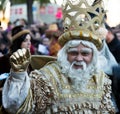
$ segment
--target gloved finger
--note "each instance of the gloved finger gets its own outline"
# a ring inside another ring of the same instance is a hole
[[[20,59],[20,61],[22,64],[25,60],[24,55],[21,49],[20,49],[17,51]]]
[[[13,62],[11,62],[11,66],[12,70],[16,71],[16,72],[20,70],[21,66],[19,65],[17,65]]]
[[[22,66],[22,69],[26,70],[28,68],[29,62],[28,60],[24,62]]]
[[[30,53],[30,49],[27,49],[26,52],[26,57],[29,58],[30,58],[31,54]]]
[[[27,60],[26,51],[28,50],[24,48],[23,47],[22,51],[24,59],[25,60]]]
[[[16,60],[18,61],[18,65],[20,63],[21,65],[21,59],[18,53],[18,52],[19,51],[13,53],[13,54],[16,58]]]
[[[16,64],[18,64],[18,62],[15,56],[13,55],[11,55],[10,58],[10,62],[12,62]]]

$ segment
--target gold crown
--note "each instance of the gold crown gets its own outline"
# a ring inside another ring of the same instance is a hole
[[[101,0],[96,0],[92,2],[91,0],[66,0],[68,1],[64,1],[63,4],[62,9],[63,7],[63,20],[64,32],[60,37],[58,40],[59,42],[62,46],[68,41],[74,39],[79,39],[86,40],[90,41],[94,43],[98,49],[100,49],[102,45],[101,36],[100,32],[99,34],[99,29],[102,25],[103,26],[105,12],[103,8],[103,4]]]

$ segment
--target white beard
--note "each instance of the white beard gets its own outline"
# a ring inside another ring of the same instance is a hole
[[[93,73],[93,69],[92,71],[93,65],[91,64],[88,65],[84,62],[75,62],[75,61],[70,65],[71,64],[67,61],[68,62],[63,61],[65,62],[61,63],[63,70],[62,68],[62,72],[66,75],[65,76],[69,78],[72,86],[73,90],[78,91],[85,92],[86,91],[86,87],[88,83],[89,80],[91,79],[92,75],[91,73]],[[81,65],[83,65],[83,69],[74,69],[73,66],[74,64]],[[67,65],[68,66],[65,65],[66,63]]]
[[[59,51],[57,56],[59,57],[57,59],[59,63],[62,68],[62,71],[61,72],[69,79],[70,79],[72,87],[77,91],[82,91],[80,92],[84,91],[82,92],[86,91],[86,87],[89,81],[94,74],[98,73],[100,69],[99,70],[98,63],[98,53],[97,49],[93,43],[87,41],[79,40],[72,40],[68,42],[67,42],[65,46],[64,44],[64,47]],[[93,58],[90,64],[88,65],[85,64],[87,63],[76,63],[79,64],[83,64],[83,69],[74,69],[73,66],[74,63],[73,62],[71,66],[70,62],[67,59],[67,53],[66,53],[69,48],[71,47],[75,47],[79,45],[81,43],[86,46],[91,47],[89,48],[93,49]]]

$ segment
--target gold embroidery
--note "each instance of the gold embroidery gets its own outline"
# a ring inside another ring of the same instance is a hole
[[[79,93],[81,92],[77,93],[73,93],[70,91],[70,93],[66,94],[68,93],[60,93],[59,87],[58,86],[57,81],[54,76],[55,74],[52,73],[53,70],[50,69],[54,69],[56,74],[58,77],[56,78],[58,78],[60,82],[58,82],[62,85],[62,89],[66,89],[70,90],[71,88],[70,85],[67,85],[67,87],[65,82],[64,84],[63,78],[60,76],[64,76],[62,75],[61,74],[59,70],[56,65],[57,64],[52,65],[54,64],[50,65],[49,64],[49,69],[48,67],[43,70],[47,73],[46,74],[50,76],[50,80],[51,80],[53,85],[55,89],[55,92],[59,98],[73,98],[84,97],[97,98],[101,98],[103,94],[103,90],[101,89],[98,91],[97,91],[98,87],[97,89],[94,85],[88,86],[88,89],[96,90],[97,92],[92,93],[93,92],[89,93],[91,92],[87,93]]]
[[[57,88],[57,84],[52,74],[48,68],[44,68],[46,69],[42,69],[46,72],[46,74],[50,76],[50,80],[52,81],[52,85],[53,85],[55,89],[55,92],[58,96],[58,92],[56,86]]]
[[[71,89],[70,85],[69,85],[66,83],[64,83],[63,78],[65,77],[61,77],[64,75],[62,74],[61,74],[59,69],[57,68],[55,64],[53,64],[51,65],[56,72],[57,73],[58,79],[59,79],[63,89]],[[66,81],[68,82],[67,79]]]

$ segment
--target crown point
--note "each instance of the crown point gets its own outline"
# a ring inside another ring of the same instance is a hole
[[[60,37],[59,41],[63,44],[72,39],[78,39],[85,40],[93,42],[96,46],[97,48],[101,47],[101,37],[98,30],[99,30],[100,27],[103,26],[104,20],[105,11],[104,11],[102,3],[102,0],[64,0],[63,5],[63,21],[64,31],[65,33]]]

